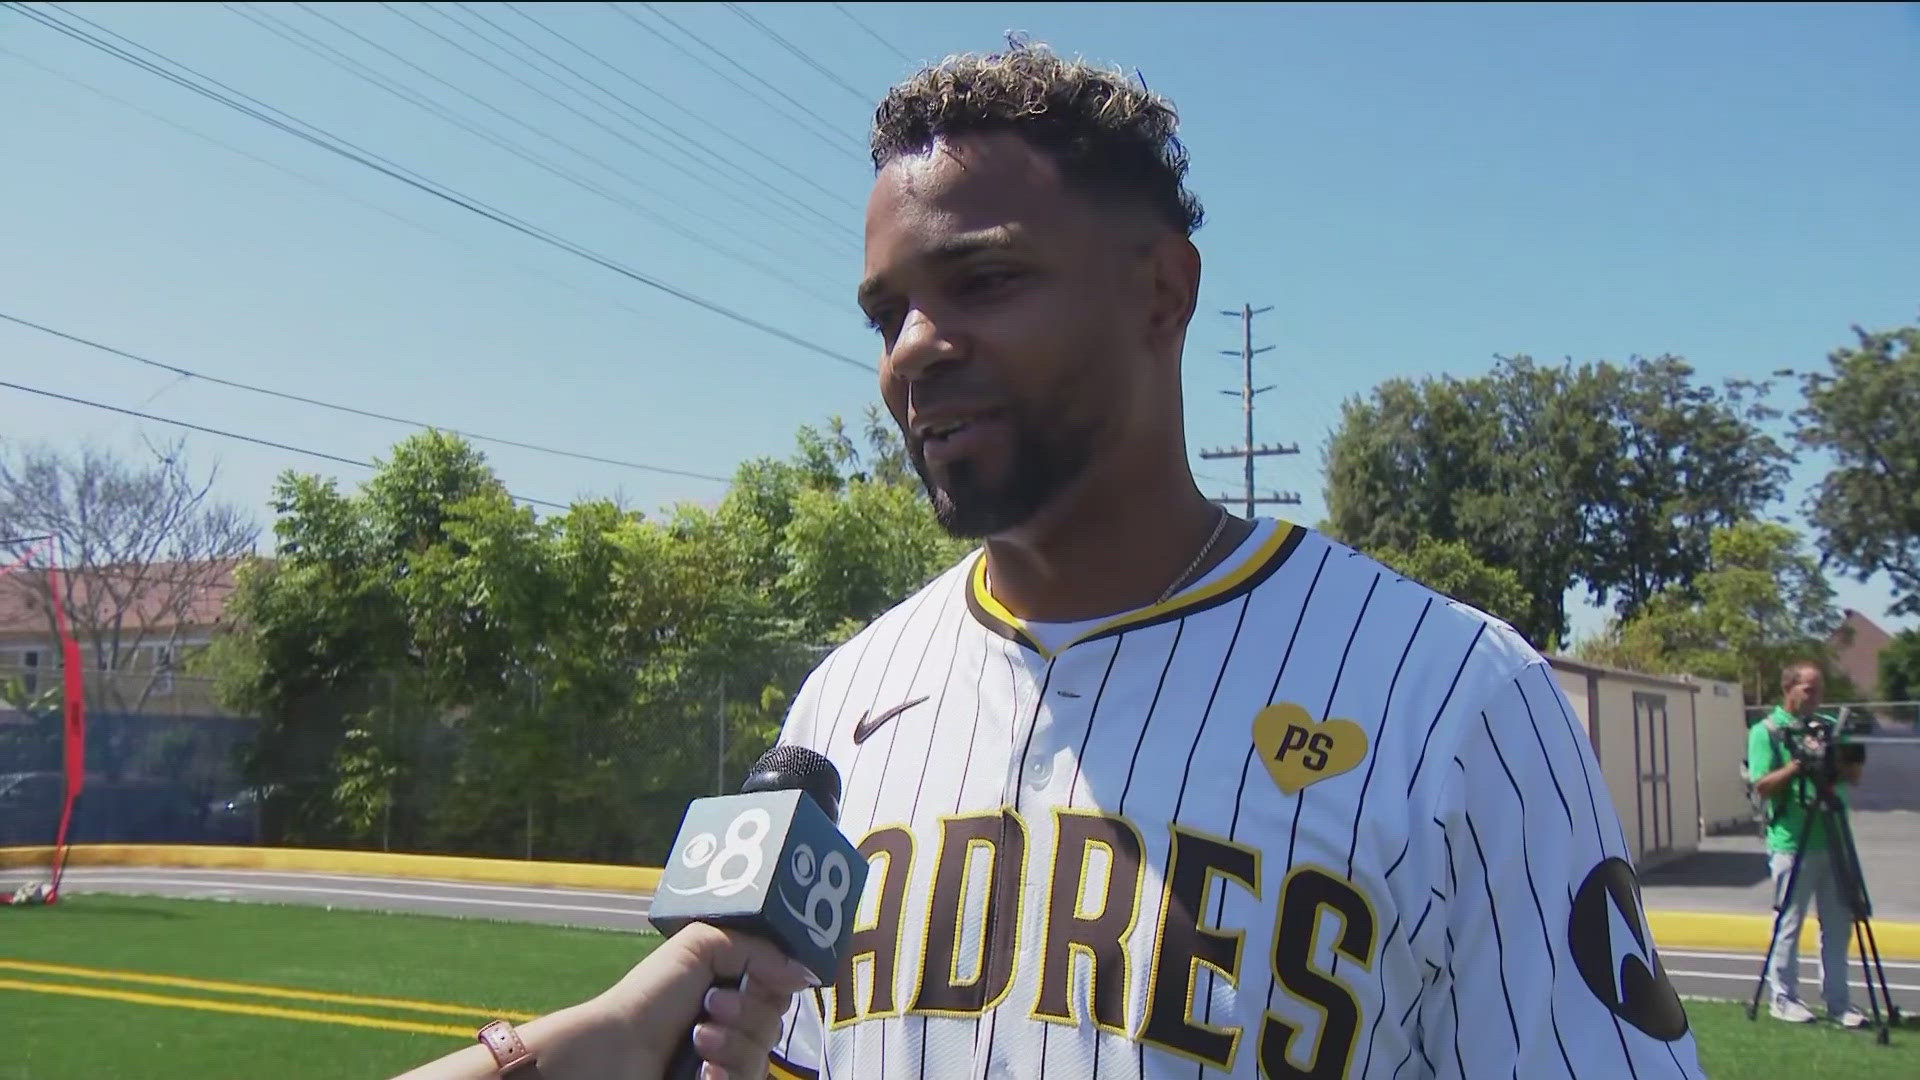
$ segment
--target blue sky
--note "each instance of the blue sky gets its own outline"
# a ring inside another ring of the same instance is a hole
[[[1300,521],[1322,515],[1319,450],[1340,400],[1393,376],[1484,371],[1496,353],[1583,360],[1677,353],[1714,380],[1818,363],[1858,325],[1885,328],[1920,316],[1920,6],[1602,6],[850,5],[741,5],[772,37],[725,5],[554,4],[461,8],[361,5],[82,5],[70,10],[290,114],[662,281],[858,362],[876,351],[851,302],[868,171],[859,146],[874,100],[916,60],[995,47],[1008,29],[1139,73],[1180,105],[1204,226],[1205,290],[1187,361],[1189,432],[1195,449],[1238,441],[1237,363],[1216,353],[1239,340],[1222,307],[1275,305],[1254,327],[1263,355],[1258,440],[1299,442],[1303,455],[1262,462],[1262,485],[1301,492]],[[876,402],[874,376],[561,253],[171,85],[10,12],[0,13],[0,310],[205,373],[522,441],[723,477],[743,458],[787,452],[796,426]],[[362,460],[379,454],[406,429],[198,383],[0,323],[0,369],[9,381]],[[718,497],[721,484],[486,446],[516,493],[551,500],[617,492],[639,508]],[[0,389],[0,435],[135,446],[167,427]],[[195,434],[194,460],[221,466],[221,491],[262,514],[272,477],[289,466],[360,480],[361,470]],[[584,182],[567,181],[298,47],[240,12],[331,47]],[[528,46],[542,50],[628,102],[575,95]],[[1885,587],[1845,583],[1843,602],[1882,617]],[[1234,484],[1231,463],[1195,462],[1209,488]]]

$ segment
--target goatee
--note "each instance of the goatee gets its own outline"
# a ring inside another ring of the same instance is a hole
[[[959,461],[945,469],[944,485],[935,483],[928,471],[921,445],[910,441],[907,454],[930,498],[939,525],[954,538],[981,539],[1024,525],[1083,471],[1089,456],[1086,441],[1055,430],[1052,438],[1041,437],[1032,427],[1015,417],[1009,419],[1015,439],[1006,472],[997,484],[983,476],[973,461]]]

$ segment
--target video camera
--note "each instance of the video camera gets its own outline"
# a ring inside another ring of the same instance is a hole
[[[1829,787],[1838,781],[1841,766],[1864,762],[1867,748],[1861,743],[1840,741],[1841,724],[1830,716],[1817,715],[1796,719],[1794,723],[1779,730],[1789,754],[1820,787]]]

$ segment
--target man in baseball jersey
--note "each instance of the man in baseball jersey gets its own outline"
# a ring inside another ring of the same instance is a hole
[[[985,545],[837,650],[803,684],[781,738],[828,754],[845,777],[842,823],[872,862],[839,980],[795,1009],[771,1065],[777,1078],[1213,1077],[1671,1080],[1701,1076],[1685,1013],[1651,941],[1623,833],[1584,732],[1541,657],[1511,628],[1309,530],[1279,520],[1239,520],[1206,500],[1190,477],[1182,418],[1181,355],[1200,287],[1199,205],[1183,188],[1186,161],[1170,104],[1125,77],[1020,45],[999,56],[953,58],[896,86],[876,111],[862,304],[882,342],[881,390],[946,529]]]

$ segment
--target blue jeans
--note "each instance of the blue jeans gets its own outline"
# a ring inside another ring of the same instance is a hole
[[[1810,905],[1816,904],[1821,926],[1822,989],[1827,1010],[1836,1017],[1849,1007],[1848,963],[1849,941],[1852,931],[1852,916],[1843,894],[1830,848],[1807,851],[1791,898],[1785,895],[1794,855],[1786,852],[1770,852],[1770,868],[1773,882],[1776,910],[1784,909],[1767,974],[1773,995],[1798,998],[1798,967],[1801,930]]]

